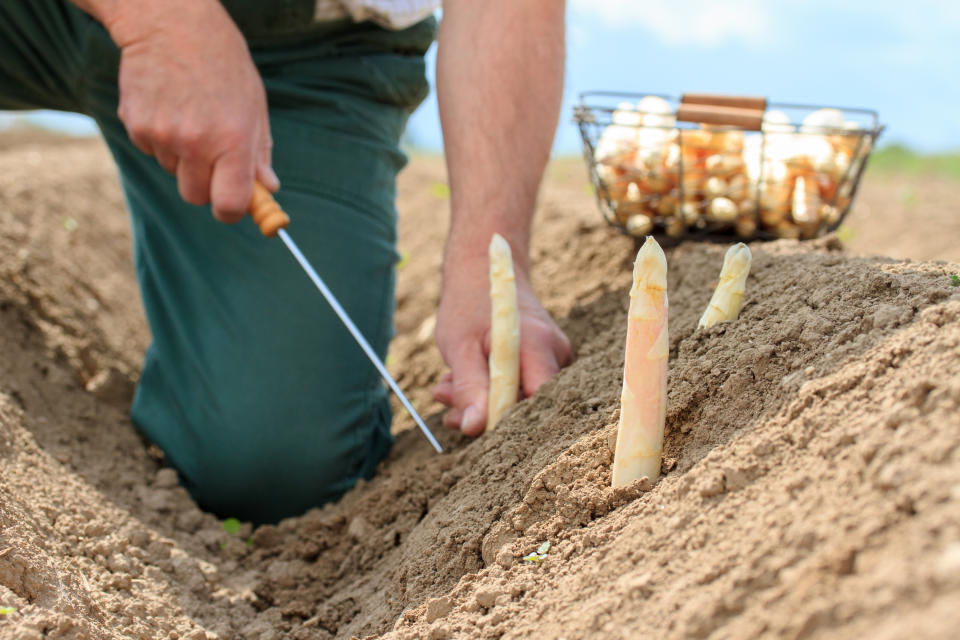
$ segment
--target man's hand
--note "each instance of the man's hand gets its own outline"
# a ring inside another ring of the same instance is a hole
[[[452,407],[443,422],[470,435],[479,435],[485,427],[487,414],[489,332],[490,324],[488,245],[494,231],[509,241],[513,255],[521,325],[520,358],[522,394],[529,395],[571,360],[570,344],[538,302],[529,284],[529,243],[531,223],[540,182],[556,128],[562,90],[564,54],[564,0],[445,0],[438,41],[437,88],[451,190],[451,228],[445,251],[442,293],[436,332],[438,346],[452,372],[434,389],[434,398]]]
[[[271,166],[271,140],[264,87],[242,35],[220,3],[215,0],[174,0],[166,2],[81,0],[78,4],[100,18],[121,50],[119,115],[136,147],[155,157],[164,169],[177,177],[179,191],[184,200],[195,205],[212,204],[213,214],[219,221],[231,223],[240,220],[248,209],[255,176],[274,192],[280,186]]]
[[[438,312],[436,337],[439,348],[451,370],[432,391],[434,399],[451,407],[444,418],[445,426],[461,430],[465,435],[475,436],[482,433],[486,425],[489,381],[488,362],[490,347],[490,312],[488,266],[484,259],[448,263],[445,272],[444,287]],[[538,301],[531,289],[526,272],[518,272],[516,280],[520,321],[520,376],[522,397],[528,397],[572,360],[571,344]]]

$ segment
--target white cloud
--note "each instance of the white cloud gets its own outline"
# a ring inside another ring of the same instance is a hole
[[[670,45],[686,45],[715,46],[729,40],[738,41],[756,45],[771,41],[773,34],[772,21],[766,4],[761,0],[570,0],[573,20],[588,16],[596,16],[611,26],[626,28],[638,27],[648,31],[663,42]]]

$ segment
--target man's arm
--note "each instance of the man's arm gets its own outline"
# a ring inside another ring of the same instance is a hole
[[[244,216],[249,203],[255,176],[274,191],[280,186],[271,167],[271,143],[264,87],[241,33],[218,0],[71,0],[105,26],[121,51],[118,113],[133,143],[142,151],[155,157],[164,169],[177,177],[180,194],[186,201],[197,205],[212,204],[214,215],[223,222],[235,222]]]
[[[492,233],[497,232],[509,241],[513,253],[521,318],[521,384],[524,395],[530,395],[572,358],[569,342],[538,302],[530,286],[529,246],[531,222],[540,183],[557,124],[562,91],[564,60],[564,0],[445,0],[438,42],[437,88],[451,190],[452,221],[444,258],[443,287],[437,323],[437,343],[452,372],[434,391],[435,398],[452,407],[443,422],[472,436],[481,433],[486,423],[490,318],[487,249]]]

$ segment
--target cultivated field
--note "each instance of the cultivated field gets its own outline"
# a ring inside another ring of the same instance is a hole
[[[225,526],[193,505],[158,451],[138,438],[125,417],[148,336],[139,305],[122,197],[109,156],[101,143],[22,133],[0,137],[0,638],[320,639],[374,636],[396,638],[954,638],[960,621],[960,289],[949,276],[960,273],[960,182],[948,176],[883,169],[868,172],[853,213],[837,235],[809,242],[753,243],[754,264],[739,321],[699,332],[695,326],[714,286],[725,246],[689,244],[668,248],[671,340],[664,476],[654,489],[609,487],[619,401],[633,240],[610,231],[596,210],[580,158],[553,162],[541,196],[533,252],[535,285],[577,349],[575,363],[508,414],[495,433],[473,440],[443,430],[428,391],[445,369],[431,338],[448,201],[442,159],[418,155],[400,178],[401,263],[395,339],[388,364],[449,451],[438,457],[403,413],[396,413],[397,446],[376,479],[351,491],[340,502],[269,527]],[[541,564],[521,560],[547,540],[552,546]]]

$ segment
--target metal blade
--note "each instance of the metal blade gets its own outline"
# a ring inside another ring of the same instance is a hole
[[[279,236],[327,301],[390,388],[396,395],[437,452],[442,453],[442,448],[386,369],[384,365],[337,300],[285,230],[281,228],[278,232]]]

